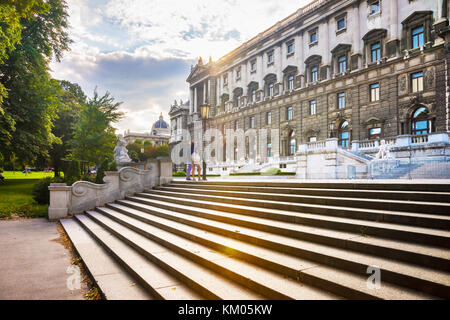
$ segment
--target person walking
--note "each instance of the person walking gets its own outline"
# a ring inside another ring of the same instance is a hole
[[[3,182],[5,181],[5,177],[3,175],[1,171],[0,174],[0,181]]]
[[[194,152],[194,144],[195,143],[191,142],[190,155],[187,161],[188,161],[187,165],[186,176],[186,180],[190,181],[191,179],[192,161],[192,155]]]
[[[192,178],[194,182],[195,180],[195,168],[197,168],[198,176],[198,181],[202,180],[201,179],[201,157],[197,147],[194,146],[194,151],[191,157],[192,169]]]

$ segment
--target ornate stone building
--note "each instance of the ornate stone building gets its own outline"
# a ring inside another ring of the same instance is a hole
[[[379,140],[406,134],[420,135],[436,132],[448,132],[450,123],[449,95],[448,4],[445,0],[318,0],[299,10],[216,61],[203,64],[201,59],[192,69],[187,81],[190,86],[191,101],[187,126],[192,131],[194,122],[200,119],[200,105],[205,103],[211,105],[211,116],[206,126],[222,130],[240,128],[246,130],[250,128],[279,129],[280,135],[273,142],[269,134],[265,142],[260,141],[255,145],[258,162],[295,155],[299,145],[334,138],[338,139],[338,145],[344,149],[352,149],[352,141]],[[224,152],[224,161],[229,160],[230,153]]]
[[[181,99],[180,104],[175,100],[174,104],[170,106],[169,116],[171,120],[171,136],[169,142],[170,153],[175,146],[181,143],[185,137],[182,130],[187,128],[188,119],[189,117],[190,103],[188,100],[185,104]],[[174,171],[185,170],[186,163],[183,162],[178,164],[174,163]]]
[[[171,133],[170,128],[166,121],[164,121],[162,114],[161,114],[158,120],[153,124],[150,132],[146,133],[135,133],[128,130],[124,132],[124,138],[127,144],[132,143],[136,140],[139,139],[143,141],[151,141],[154,146],[164,145],[169,143],[170,135]]]

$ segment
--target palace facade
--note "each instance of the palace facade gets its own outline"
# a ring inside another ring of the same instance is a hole
[[[230,129],[278,129],[280,134],[273,142],[269,134],[265,143],[256,143],[256,163],[295,155],[300,145],[336,138],[340,148],[351,150],[354,141],[374,141],[404,135],[423,135],[439,132],[449,132],[450,122],[449,93],[449,69],[448,2],[443,0],[318,0],[299,10],[216,61],[205,63],[201,60],[192,69],[187,81],[190,86],[190,101],[186,127],[193,132],[195,122],[200,120],[200,105],[205,104],[211,105],[210,118],[206,125],[223,131]],[[223,162],[229,162],[233,152],[224,151]],[[251,147],[247,141],[245,147],[247,156]],[[224,140],[224,145],[234,142]]]

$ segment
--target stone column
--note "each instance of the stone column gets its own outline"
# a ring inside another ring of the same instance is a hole
[[[190,104],[189,108],[190,110],[190,114],[193,114],[194,112],[194,91],[191,87],[190,90]]]
[[[282,45],[278,46],[277,46],[275,50],[276,60],[276,64],[275,66],[277,78],[277,82],[281,84],[279,91],[280,95],[283,91],[283,83],[282,64],[282,54],[283,56],[282,49]]]
[[[304,57],[303,38],[303,34],[304,33],[300,34],[298,38],[298,42],[299,42],[296,47],[297,51],[297,55],[298,59],[297,58],[298,70],[299,74],[303,74],[304,72]]]
[[[389,1],[390,5],[390,29],[391,35],[390,40],[394,40],[399,38],[398,31],[398,0],[391,0]]]
[[[323,62],[324,66],[321,68],[325,68],[326,75],[325,79],[328,79],[330,76],[330,67],[331,61],[330,57],[329,38],[329,22],[328,18],[326,22],[324,25],[325,30],[324,31],[324,38],[322,44],[324,49],[323,50],[324,53],[323,58]],[[319,79],[324,80],[322,76],[322,70],[320,73]],[[319,41],[320,43],[320,38]]]
[[[323,62],[325,65],[329,65],[330,64],[329,55],[330,57],[329,40],[329,20],[327,19],[326,23],[323,24],[325,31],[324,29],[323,35],[324,33],[324,38],[322,42],[323,50],[324,53],[323,58]]]
[[[193,113],[197,113],[198,111],[198,105],[197,107],[198,102],[198,98],[197,87],[194,87],[194,100],[193,109]]]
[[[398,25],[398,0],[392,0],[388,3],[390,3],[390,38],[389,40],[386,44],[386,48],[387,56],[390,57],[397,56],[398,46],[399,42]]]
[[[359,3],[358,1],[354,6],[353,9],[353,25],[349,27],[352,31],[353,39],[352,44],[353,48],[353,52],[351,58],[351,68],[352,70],[359,69],[361,61],[361,45],[360,26]]]
[[[203,84],[203,101],[201,103],[202,106],[206,101],[207,99],[207,89],[208,91],[207,85],[207,81],[204,81]]]

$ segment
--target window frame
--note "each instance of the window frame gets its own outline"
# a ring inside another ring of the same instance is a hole
[[[369,10],[369,16],[373,16],[381,13],[381,2],[380,0],[370,1],[368,8]],[[375,4],[379,4],[377,6],[378,10],[377,11],[373,11],[373,7]]]
[[[369,90],[370,102],[375,102],[380,101],[380,84],[381,83],[377,82],[369,85]]]
[[[274,52],[273,50],[268,52],[267,53],[267,65],[271,65],[274,64],[275,59],[274,58]]]
[[[316,28],[310,31],[309,32],[309,43],[310,45],[314,45],[318,43],[318,28]],[[314,35],[315,37],[314,42],[312,39]]]
[[[316,115],[317,113],[317,102],[314,98],[314,100],[310,100],[309,103],[309,115]]]
[[[254,59],[250,61],[250,72],[252,73],[257,71],[257,61],[258,60]]]
[[[410,76],[411,86],[411,91],[412,93],[416,93],[424,91],[424,75],[423,71],[419,71],[419,72],[412,73]],[[421,75],[416,77],[414,76],[419,75],[419,74]]]
[[[271,111],[267,111],[266,114],[266,125],[271,125],[272,123],[272,113]]]
[[[374,127],[369,129],[368,136],[369,140],[376,140],[381,139],[382,129],[381,127]],[[372,134],[372,130],[376,130],[374,129],[379,129],[379,133],[375,134]]]
[[[345,92],[341,92],[337,94],[337,102],[338,100],[337,106],[339,110],[343,110],[346,109],[346,96]]]
[[[294,74],[293,76],[292,74],[287,77],[287,89],[290,91],[294,90],[295,86],[295,79]]]
[[[250,116],[249,119],[249,129],[254,129],[255,125],[255,116]]]
[[[345,16],[341,17],[336,20],[336,28],[337,32],[341,32],[345,30],[346,30],[347,26],[347,20]],[[342,23],[344,24],[342,28],[339,27],[340,22],[344,22]]]
[[[290,106],[286,108],[286,120],[288,121],[292,121],[294,116],[293,114],[294,110],[293,111],[293,106]]]
[[[382,58],[382,43],[381,41],[377,41],[370,44],[370,59],[371,63],[375,63],[381,60]],[[375,61],[374,58],[374,52],[376,54]],[[374,46],[379,46],[375,49],[374,50]]]
[[[425,27],[422,23],[422,25],[418,25],[414,27],[411,28],[411,49],[414,49],[419,48],[425,45]],[[418,30],[416,29],[422,29],[421,33],[417,34],[414,34],[414,30]],[[414,44],[416,36],[417,38],[418,36],[417,43],[418,41],[418,45],[416,47]],[[420,44],[420,41],[422,41],[422,44]]]
[[[270,98],[274,97],[274,83],[272,82],[268,84],[268,95]]]
[[[293,40],[291,40],[286,43],[286,49],[287,55],[288,57],[293,55],[295,52],[295,41]],[[290,53],[289,48],[292,47],[292,51]]]
[[[345,55],[342,55],[338,56],[337,63],[338,67],[338,71],[339,73],[343,73],[347,72],[347,55],[343,54]],[[343,65],[344,66],[343,70],[341,70],[341,66]],[[344,58],[343,59],[343,60],[340,59]]]
[[[311,77],[311,81],[309,82],[313,83],[318,82],[319,71],[319,67],[317,66],[312,66],[310,72]]]

